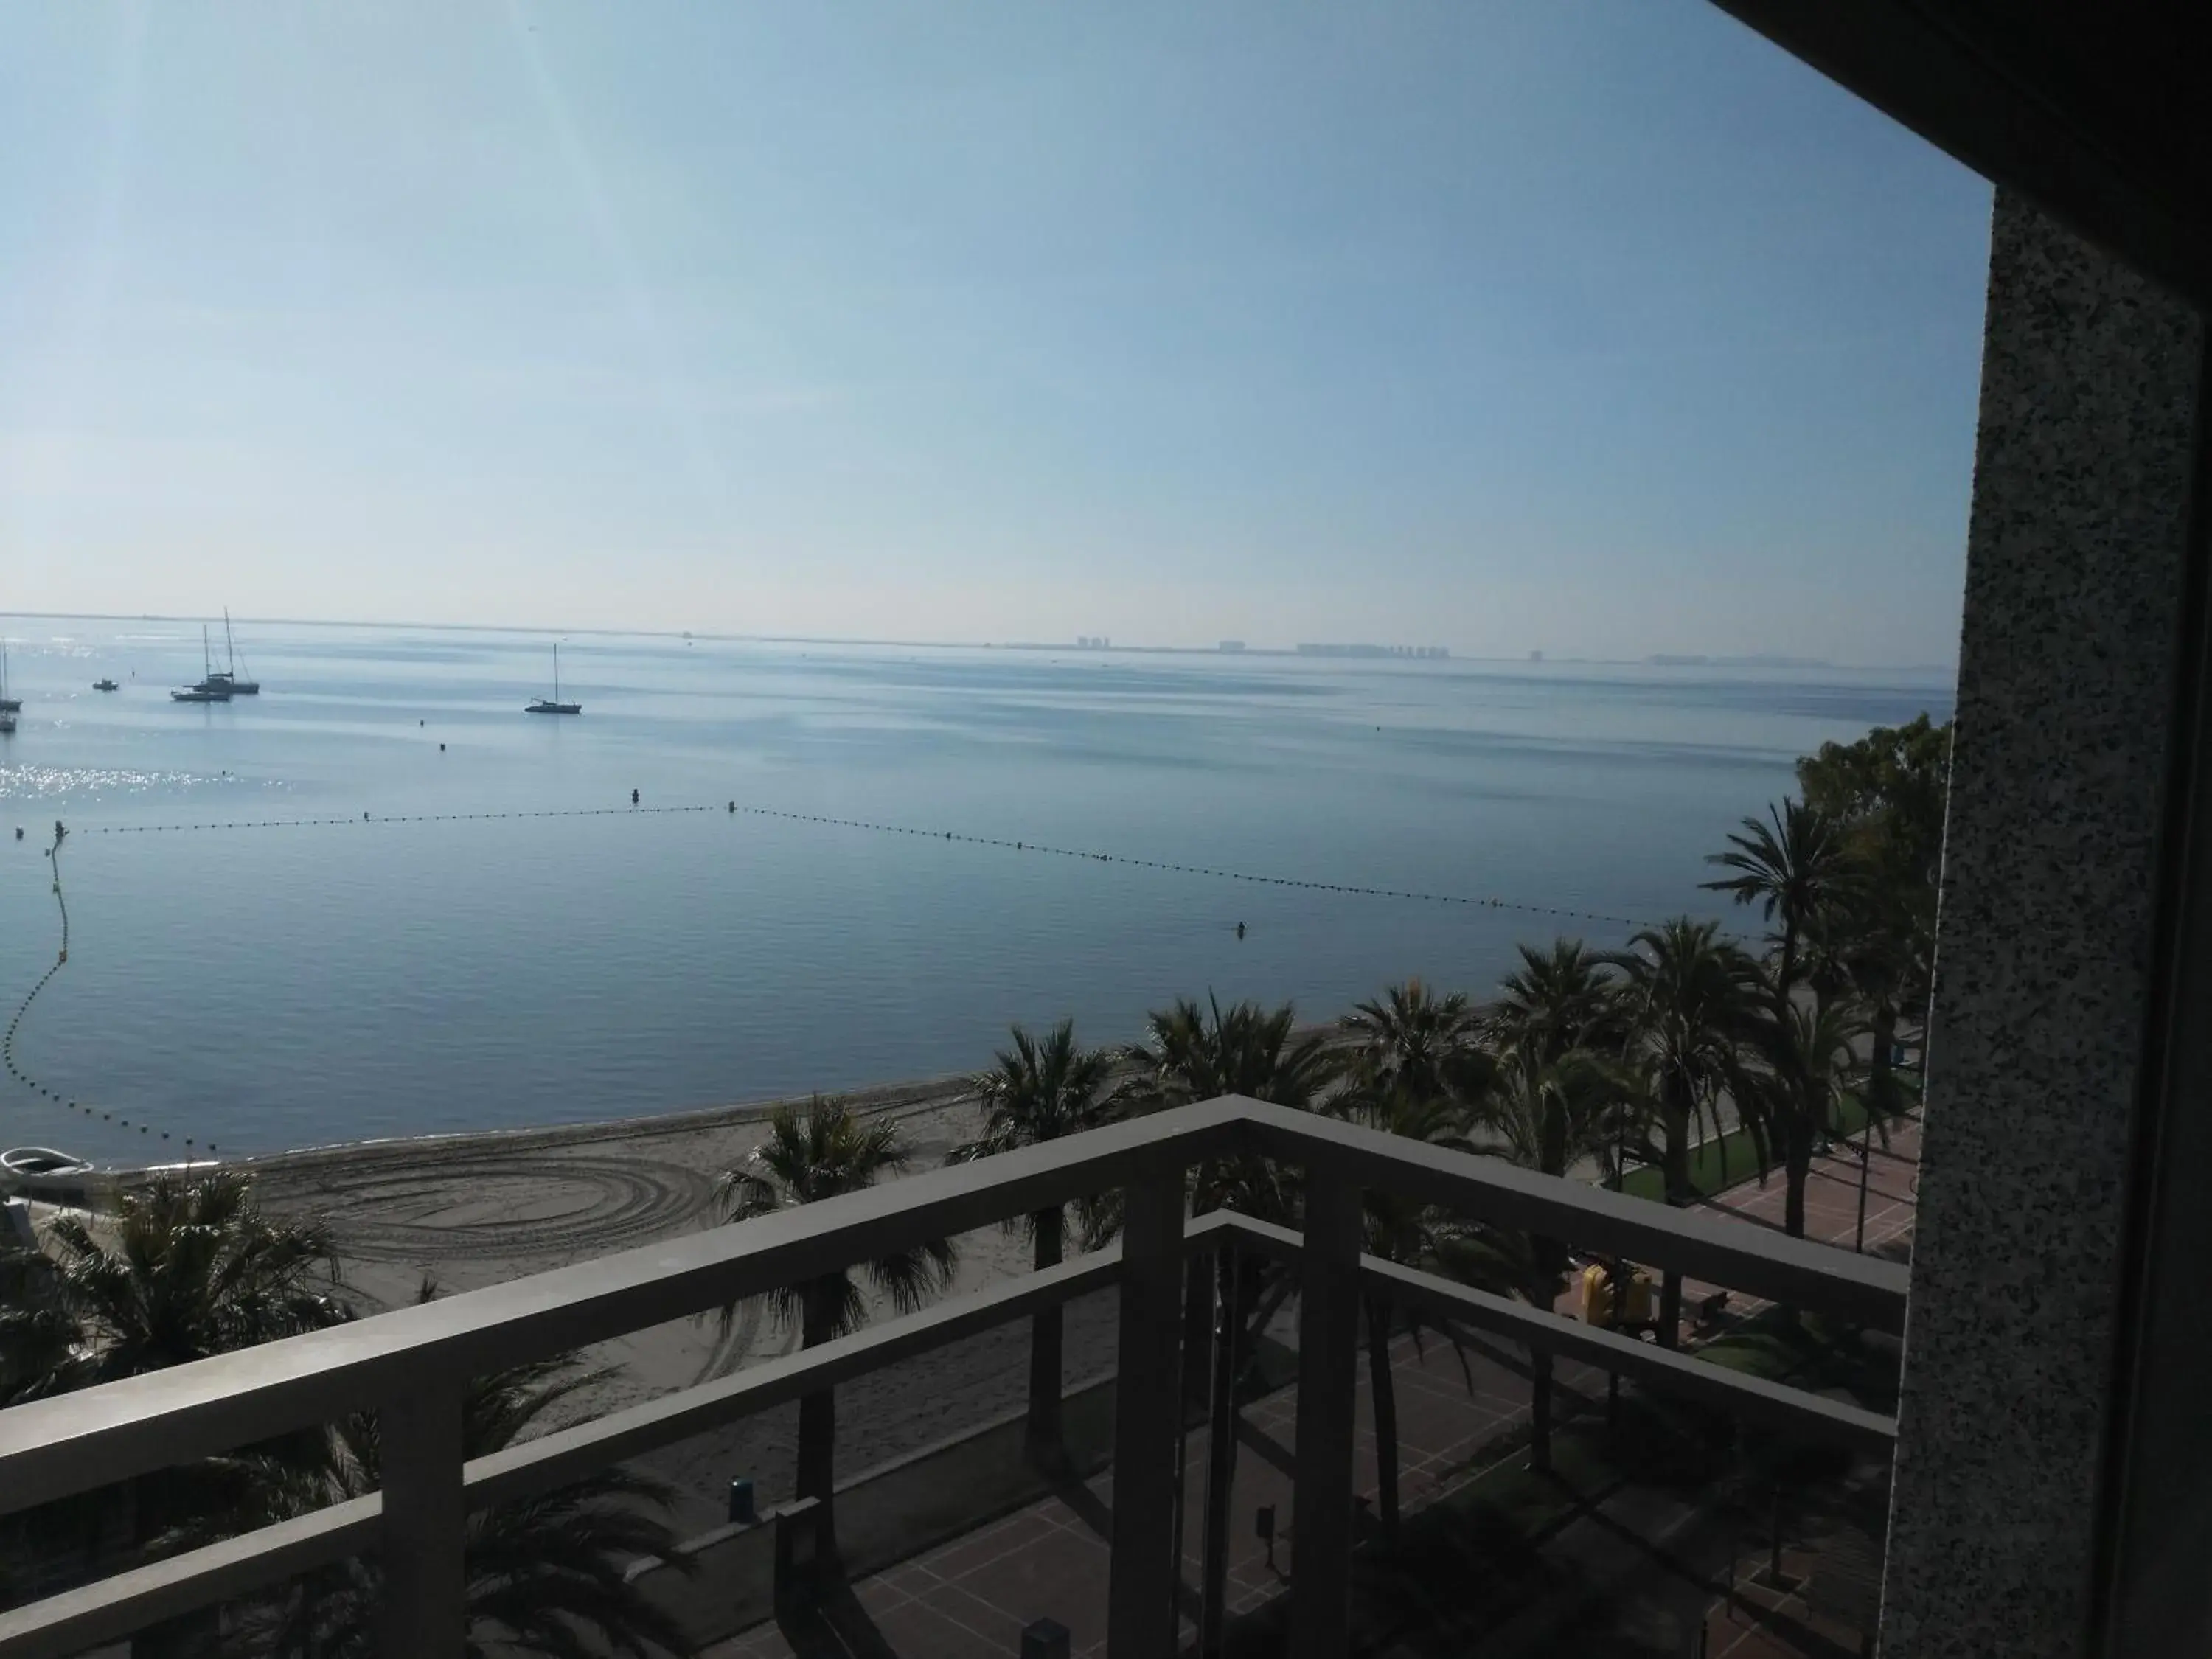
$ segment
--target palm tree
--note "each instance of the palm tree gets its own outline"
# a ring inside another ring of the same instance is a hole
[[[1503,1143],[1483,1148],[1527,1170],[1562,1179],[1576,1162],[1602,1146],[1611,1120],[1629,1085],[1620,1071],[1591,1049],[1570,1046],[1547,1061],[1537,1049],[1509,1049],[1500,1055],[1496,1083],[1477,1104],[1472,1119]],[[1565,1244],[1555,1237],[1532,1236],[1520,1258],[1525,1266],[1516,1291],[1534,1306],[1550,1311],[1565,1289],[1568,1257]],[[1549,1468],[1552,1417],[1552,1360],[1548,1352],[1532,1353],[1531,1463],[1539,1469]]]
[[[1401,1073],[1389,1079],[1364,1068],[1360,1077],[1327,1103],[1328,1114],[1367,1127],[1456,1151],[1472,1150],[1461,1128],[1464,1105],[1443,1095],[1418,1093]],[[1371,1187],[1363,1190],[1364,1253],[1412,1267],[1445,1265],[1449,1240],[1458,1242],[1462,1231],[1435,1206],[1412,1200],[1387,1188]],[[1361,1297],[1367,1326],[1370,1396],[1377,1447],[1380,1519],[1386,1532],[1395,1533],[1400,1519],[1398,1435],[1394,1373],[1389,1352],[1395,1322],[1389,1298],[1370,1291]]]
[[[994,1068],[978,1075],[973,1085],[986,1113],[979,1138],[951,1151],[948,1162],[963,1162],[1085,1132],[1112,1121],[1119,1111],[1109,1089],[1115,1057],[1108,1051],[1077,1048],[1071,1020],[1063,1020],[1038,1040],[1018,1024],[1012,1030],[1012,1048],[997,1052]],[[1056,1305],[1040,1310],[1032,1319],[1027,1431],[1029,1455],[1042,1466],[1062,1462],[1063,1310]],[[1033,1267],[1041,1272],[1062,1261],[1066,1206],[1055,1204],[1008,1223],[1025,1225],[1033,1243]],[[1096,1204],[1078,1208],[1082,1244],[1088,1249],[1110,1230],[1110,1217]]]
[[[1866,1030],[1864,1024],[1847,1000],[1816,993],[1810,1002],[1773,1000],[1750,1025],[1747,1036],[1763,1066],[1748,1075],[1738,1099],[1764,1170],[1779,1156],[1785,1178],[1784,1231],[1792,1237],[1805,1236],[1804,1200],[1814,1144],[1830,1129],[1856,1070],[1856,1044]]]
[[[1269,1012],[1247,1001],[1224,1010],[1211,994],[1203,1007],[1187,997],[1147,1016],[1146,1041],[1132,1047],[1127,1057],[1134,1073],[1122,1095],[1131,1110],[1162,1109],[1230,1094],[1308,1110],[1318,1103],[1338,1074],[1338,1061],[1318,1036],[1297,1036],[1291,1004]],[[1249,1363],[1252,1341],[1296,1282],[1272,1263],[1245,1274],[1233,1249],[1215,1251],[1209,1285],[1208,1263],[1195,1256],[1187,1263],[1182,1352],[1188,1356],[1208,1352],[1208,1364],[1184,1364],[1184,1414],[1204,1408],[1215,1429],[1209,1443],[1209,1490],[1233,1490],[1237,1439],[1231,1425],[1242,1354]],[[1194,1213],[1226,1207],[1261,1220],[1295,1226],[1301,1204],[1294,1173],[1259,1158],[1237,1157],[1205,1162],[1191,1172],[1190,1202]],[[1206,1599],[1215,1605],[1222,1599],[1228,1553],[1226,1504],[1210,1509],[1201,1553]]]
[[[771,1118],[768,1137],[752,1151],[744,1164],[724,1173],[720,1183],[724,1219],[733,1223],[867,1188],[884,1177],[904,1173],[911,1160],[894,1124],[862,1121],[845,1105],[817,1097],[802,1114],[794,1105],[780,1108]],[[866,1318],[866,1300],[851,1270],[841,1270],[767,1293],[769,1305],[786,1327],[797,1324],[804,1348],[828,1342],[859,1328]],[[832,1571],[837,1559],[833,1512],[836,1425],[834,1390],[826,1389],[801,1398],[795,1495],[817,1501],[817,1559]],[[871,1261],[863,1268],[868,1281],[901,1312],[911,1312],[950,1281],[956,1254],[950,1240],[937,1240]],[[726,1328],[734,1320],[734,1307],[722,1312]]]
[[[1358,1042],[1367,1083],[1383,1091],[1402,1091],[1419,1101],[1471,1097],[1486,1085],[1492,1066],[1480,1043],[1482,1020],[1462,993],[1436,996],[1417,978],[1389,987],[1382,1000],[1358,1004],[1340,1024]]]
[[[1827,911],[1808,934],[1808,978],[1820,995],[1854,997],[1865,1006],[1869,1039],[1866,1103],[1870,1117],[1884,1122],[1899,1109],[1893,1056],[1899,1020],[1907,999],[1925,996],[1923,959],[1909,923],[1901,921],[1902,908],[1893,896],[1870,884]]]
[[[125,1195],[115,1222],[97,1231],[82,1215],[64,1215],[49,1227],[40,1304],[8,1333],[16,1358],[4,1365],[15,1397],[32,1397],[150,1372],[343,1322],[352,1316],[340,1295],[331,1235],[323,1225],[271,1218],[261,1212],[245,1178],[218,1170],[191,1180],[164,1174]],[[204,1461],[138,1477],[128,1487],[132,1540],[142,1547],[162,1553],[186,1537],[237,1528],[226,1520],[253,1507],[256,1495],[240,1459]],[[200,1650],[210,1638],[211,1618],[196,1613],[141,1632],[132,1646],[139,1656]],[[309,1431],[254,1449],[260,1463],[312,1461],[320,1433]],[[42,1333],[44,1358],[27,1366],[33,1334]]]
[[[1131,1048],[1129,1057],[1139,1069],[1134,1097],[1158,1109],[1230,1094],[1309,1109],[1339,1074],[1339,1066],[1325,1039],[1317,1034],[1297,1035],[1293,1006],[1287,1003],[1270,1012],[1248,1001],[1224,1010],[1211,996],[1204,1007],[1189,999],[1179,999],[1169,1008],[1146,1016],[1147,1041]]]
[[[1524,944],[1516,946],[1522,963],[1501,981],[1501,997],[1483,1012],[1483,1025],[1498,1051],[1511,1049],[1525,1066],[1547,1067],[1582,1046],[1611,1048],[1619,1027],[1619,1012],[1607,959],[1577,939],[1559,939],[1546,951]]]
[[[259,1210],[244,1178],[220,1170],[188,1181],[164,1174],[125,1196],[111,1240],[102,1238],[80,1214],[64,1215],[48,1229],[58,1299],[81,1334],[82,1346],[49,1382],[56,1390],[138,1375],[342,1322],[351,1312],[340,1296],[331,1236],[322,1224],[270,1218]]]
[[[1322,1036],[1297,1034],[1294,1008],[1287,1003],[1270,1012],[1247,1001],[1224,1010],[1212,996],[1203,1006],[1187,997],[1147,1016],[1147,1040],[1130,1048],[1127,1058],[1135,1072],[1121,1095],[1129,1110],[1158,1110],[1231,1094],[1306,1110],[1315,1108],[1341,1073],[1340,1063]],[[1239,1156],[1205,1162],[1192,1170],[1190,1205],[1194,1215],[1224,1207],[1277,1224],[1297,1225],[1301,1206],[1294,1172],[1260,1158]],[[1225,1353],[1234,1328],[1249,1331],[1255,1315],[1271,1300],[1258,1276],[1236,1291],[1237,1328],[1211,1318],[1204,1261],[1193,1260],[1186,1284],[1186,1351],[1196,1352],[1212,1323],[1218,1352]],[[1204,1398],[1205,1372],[1194,1365],[1187,1368],[1191,1405]],[[1215,1263],[1219,1294],[1230,1297],[1231,1264],[1224,1252]]]
[[[676,1534],[664,1518],[672,1493],[659,1481],[613,1468],[550,1493],[471,1513],[465,1547],[469,1656],[530,1654],[561,1659],[591,1652],[647,1659],[656,1653],[690,1650],[681,1624],[625,1577],[631,1564],[646,1556],[678,1563]],[[385,1597],[382,1569],[374,1557],[357,1557],[296,1582],[272,1600],[246,1610],[241,1621],[248,1651],[273,1659],[368,1659],[377,1652],[377,1614]],[[472,1381],[463,1399],[463,1454],[468,1461],[491,1455],[541,1432],[573,1398],[603,1385],[612,1370],[586,1368],[572,1356],[509,1367]],[[381,1486],[380,1439],[375,1413],[361,1412],[333,1425],[323,1467],[309,1471],[281,1468],[260,1470],[270,1522],[368,1493]],[[436,1294],[426,1281],[418,1300]]]
[[[56,1390],[71,1372],[81,1334],[76,1322],[58,1295],[58,1274],[51,1260],[40,1249],[0,1242],[0,1409]]]
[[[1707,862],[1738,872],[1702,884],[1706,890],[1729,892],[1740,904],[1759,903],[1767,921],[1778,924],[1778,968],[1774,980],[1777,999],[1786,1001],[1798,981],[1798,946],[1804,935],[1857,884],[1859,866],[1838,824],[1831,816],[1796,798],[1785,798],[1779,807],[1769,806],[1770,823],[1750,817],[1743,820],[1744,833],[1729,835],[1730,849],[1708,856]]]
[[[1662,1139],[1659,1158],[1666,1203],[1680,1207],[1697,1197],[1688,1172],[1692,1133],[1702,1124],[1717,1139],[1723,1132],[1719,1115],[1721,1096],[1735,1076],[1756,975],[1755,964],[1740,948],[1720,939],[1718,924],[1683,916],[1634,934],[1628,949],[1607,957],[1625,975],[1620,1006],[1628,1027],[1627,1054],[1646,1078]],[[1661,1341],[1670,1347],[1678,1340],[1682,1279],[1679,1271],[1669,1269],[1663,1274],[1659,1324]]]

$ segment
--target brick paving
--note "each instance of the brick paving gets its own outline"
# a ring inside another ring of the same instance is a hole
[[[811,1659],[814,1653],[847,1652],[884,1659],[962,1659],[1018,1652],[1020,1630],[1033,1619],[1053,1618],[1069,1628],[1076,1656],[1103,1655],[1112,1475],[1109,1472],[858,1583],[829,1614],[836,1638],[819,1645],[768,1624],[702,1650],[700,1659]],[[1408,1514],[1437,1500],[1511,1454],[1498,1444],[1528,1419],[1528,1386],[1523,1358],[1506,1343],[1456,1352],[1449,1342],[1401,1337],[1392,1350],[1400,1421],[1401,1504]],[[1245,1410],[1231,1501],[1228,1601],[1231,1616],[1254,1610],[1283,1591],[1292,1550],[1291,1464],[1297,1391],[1291,1386]],[[1917,1122],[1893,1127],[1887,1152],[1878,1140],[1867,1164],[1866,1243],[1869,1250],[1910,1237],[1920,1132]],[[1855,1143],[1816,1160],[1807,1195],[1807,1236],[1850,1247],[1857,1225],[1861,1160]],[[1757,1622],[1749,1606],[1716,1607],[1708,1626],[1708,1652],[1736,1659],[1793,1659],[1801,1651]],[[1198,1583],[1208,1435],[1201,1429],[1189,1435],[1184,1486],[1188,1526],[1183,1556],[1186,1584]],[[1754,1224],[1781,1225],[1784,1187],[1778,1174],[1719,1195],[1711,1206]],[[1355,1489],[1373,1498],[1378,1462],[1364,1364],[1359,1386]],[[1555,1375],[1563,1411],[1603,1399],[1604,1375],[1584,1366],[1560,1364]],[[1257,1511],[1272,1504],[1281,1525],[1272,1558],[1255,1532]],[[1738,1296],[1728,1306],[1732,1319],[1763,1305]],[[1686,1285],[1686,1310],[1711,1287]],[[1193,1636],[1194,1602],[1186,1606],[1182,1633]]]

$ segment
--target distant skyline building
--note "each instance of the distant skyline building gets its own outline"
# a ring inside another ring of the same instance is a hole
[[[1449,648],[1442,647],[1420,647],[1354,643],[1321,643],[1302,642],[1296,646],[1297,653],[1303,655],[1341,658],[1389,658],[1429,659],[1442,659],[1449,657]]]
[[[1077,649],[1095,650],[1109,650],[1111,644],[1109,636],[1077,636],[1076,646]]]
[[[1219,642],[1218,650],[1226,653],[1243,652],[1246,648],[1246,642],[1241,640],[1224,640]]]

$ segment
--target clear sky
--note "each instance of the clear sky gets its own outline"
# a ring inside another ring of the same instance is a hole
[[[1008,641],[1109,634],[1119,643],[1322,639],[1443,643],[1467,653],[1788,653],[1863,662],[1948,662],[1955,654],[1987,242],[1988,185],[1698,0],[855,4],[452,2],[280,7],[0,0],[0,610],[149,611]]]

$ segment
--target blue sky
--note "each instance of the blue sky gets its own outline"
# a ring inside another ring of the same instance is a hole
[[[1948,662],[1955,653],[1987,240],[1988,186],[1698,0],[1079,6],[452,3],[270,9],[0,2],[0,610],[171,611],[996,641],[1110,634],[1120,642],[1431,641],[1475,654],[1784,652],[1864,662]]]

